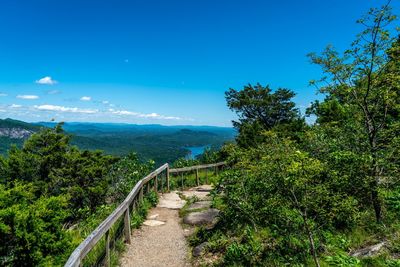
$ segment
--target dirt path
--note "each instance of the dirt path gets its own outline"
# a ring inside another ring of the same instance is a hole
[[[188,255],[188,247],[184,235],[184,231],[180,224],[181,220],[178,213],[178,209],[182,207],[184,203],[176,193],[169,193],[161,196],[158,206],[149,212],[148,219],[140,229],[133,231],[132,235],[131,244],[127,248],[120,261],[120,266],[127,267],[156,267],[160,266],[183,267],[190,266],[187,259]]]

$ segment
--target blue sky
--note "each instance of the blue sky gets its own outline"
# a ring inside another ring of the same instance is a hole
[[[320,51],[329,43],[341,50],[346,49],[361,28],[354,22],[372,6],[379,6],[384,1],[348,0],[323,1],[319,0],[283,0],[277,1],[237,0],[171,0],[167,1],[103,0],[5,0],[0,3],[0,118],[8,117],[30,121],[48,121],[54,118],[59,121],[121,122],[146,124],[155,123],[170,125],[180,125],[184,124],[230,126],[235,115],[226,108],[224,92],[230,88],[240,89],[247,83],[269,84],[272,88],[283,87],[291,89],[297,93],[296,102],[303,109],[317,97],[314,88],[308,86],[308,80],[320,78],[319,68],[310,64],[305,54],[314,51]],[[395,12],[400,4],[394,3]]]

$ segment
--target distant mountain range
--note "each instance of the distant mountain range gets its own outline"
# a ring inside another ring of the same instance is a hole
[[[72,143],[83,149],[95,150],[96,149],[102,150],[109,154],[120,156],[126,155],[130,152],[134,152],[138,153],[139,157],[144,160],[153,159],[157,163],[172,162],[178,158],[187,155],[188,151],[185,147],[192,147],[208,145],[214,147],[220,147],[224,142],[233,140],[237,132],[233,128],[225,127],[203,126],[180,126],[146,125],[107,123],[91,123],[69,122],[63,125],[64,130],[68,133],[72,135]],[[0,120],[0,153],[5,155],[12,144],[22,145],[24,140],[42,127],[54,127],[57,123],[51,122],[28,123],[11,119]]]

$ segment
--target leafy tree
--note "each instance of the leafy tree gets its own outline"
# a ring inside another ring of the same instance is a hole
[[[258,233],[265,231],[270,234],[262,238],[268,241],[264,248],[265,261],[273,259],[282,259],[281,264],[305,262],[309,254],[316,264],[319,265],[318,254],[321,249],[321,239],[317,231],[332,229],[351,228],[357,220],[358,201],[339,186],[342,178],[335,172],[329,173],[328,165],[312,157],[307,153],[298,149],[293,141],[279,138],[275,133],[269,131],[267,141],[256,148],[246,149],[238,149],[228,161],[234,167],[224,175],[218,188],[223,188],[223,223],[231,230],[239,231],[245,227],[250,226]],[[242,245],[249,241],[242,240]],[[244,266],[250,262],[243,262]]]
[[[369,154],[371,158],[370,169],[366,182],[369,186],[369,192],[375,212],[376,220],[381,222],[382,212],[381,201],[379,195],[379,181],[384,169],[380,159],[383,155],[383,146],[384,140],[383,133],[389,122],[389,111],[393,109],[400,87],[400,59],[399,46],[391,36],[389,25],[396,18],[392,13],[388,3],[384,7],[371,9],[367,15],[358,22],[366,28],[358,35],[351,48],[345,52],[342,56],[329,45],[321,55],[313,53],[309,55],[313,63],[320,65],[326,76],[321,79],[325,85],[320,88],[321,92],[329,94],[331,99],[341,99],[342,103],[357,107],[364,126],[364,131],[369,147]]]
[[[4,185],[0,185],[0,234],[1,238],[0,253],[0,265],[7,266],[50,266],[61,265],[64,259],[71,251],[71,238],[68,233],[64,231],[63,226],[68,215],[67,203],[68,199],[64,196],[35,198],[36,193],[34,187],[30,182],[29,184],[17,182],[13,188],[6,189]]]
[[[154,161],[149,161],[145,163],[141,162],[138,157],[136,153],[132,153],[127,156],[119,160],[119,161],[112,165],[111,169],[107,175],[107,180],[109,180],[111,184],[107,194],[109,199],[111,199],[115,202],[119,202],[123,200],[128,194],[139,180],[143,178],[146,174],[150,173],[154,166]]]
[[[278,125],[287,124],[300,120],[298,111],[292,99],[295,95],[294,91],[280,88],[273,92],[269,86],[263,86],[258,83],[255,87],[250,84],[239,91],[231,88],[225,94],[228,107],[238,115],[240,121],[233,121],[233,125],[238,129],[239,133],[237,141],[240,146],[245,147],[254,146],[262,142],[263,138],[261,135],[261,131],[269,130]]]

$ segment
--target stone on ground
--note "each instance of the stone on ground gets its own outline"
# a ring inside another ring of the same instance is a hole
[[[186,201],[181,199],[178,195],[176,191],[174,192],[168,193],[161,195],[159,199],[159,203],[157,206],[161,208],[176,209],[180,209],[185,205]]]
[[[160,215],[159,214],[155,214],[148,217],[149,220],[153,220],[158,219],[156,218]]]
[[[147,220],[143,222],[143,225],[149,226],[151,227],[165,225],[165,222],[160,221],[156,220],[152,219],[154,220],[150,219],[152,220]]]
[[[192,253],[194,257],[198,257],[202,255],[204,252],[205,248],[208,244],[208,242],[204,242],[194,248]]]
[[[210,185],[201,185],[203,186],[196,187],[182,192],[182,193],[186,198],[190,198],[195,197],[199,199],[200,200],[211,200],[211,198],[209,194],[212,189],[212,186]]]
[[[351,253],[350,255],[354,257],[368,257],[372,256],[377,255],[386,244],[386,242],[380,242],[380,243],[357,250]]]
[[[208,210],[197,212],[190,213],[184,217],[183,222],[186,224],[199,226],[200,225],[206,225],[215,224],[216,222],[217,217],[219,213],[219,210],[215,209],[208,209]]]

